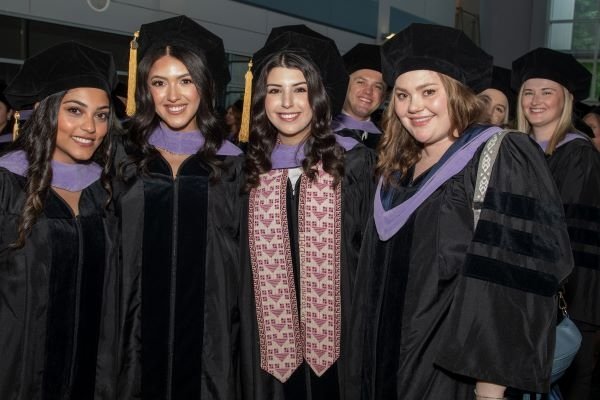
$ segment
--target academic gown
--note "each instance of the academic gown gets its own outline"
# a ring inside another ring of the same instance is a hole
[[[375,150],[382,136],[382,133],[371,133],[356,129],[345,128],[340,130],[335,132],[335,133],[345,137],[351,137],[358,141],[362,143],[369,148]]]
[[[600,154],[589,140],[575,139],[557,148],[553,154],[547,158],[548,164],[554,178],[563,201],[575,264],[575,268],[566,285],[566,298],[570,317],[576,320],[600,326]]]
[[[345,172],[342,184],[342,228],[341,251],[341,303],[342,321],[340,349],[340,356],[336,362],[319,378],[304,361],[286,382],[282,383],[260,368],[260,351],[252,272],[248,250],[247,205],[245,209],[243,236],[243,253],[242,260],[246,261],[241,289],[241,333],[242,345],[241,350],[242,396],[243,400],[274,400],[278,399],[295,400],[314,400],[325,399],[332,400],[344,398],[345,374],[344,366],[348,350],[348,326],[352,300],[352,293],[360,248],[367,219],[372,211],[372,201],[374,189],[373,171],[375,160],[374,152],[362,145],[358,144],[346,153],[344,164]],[[287,195],[288,225],[296,287],[299,288],[298,234],[298,205],[300,178],[295,185],[295,196],[288,179]],[[301,293],[297,288],[296,293]]]
[[[160,155],[148,164],[148,173],[118,187],[116,195],[117,212],[121,223],[120,257],[122,265],[120,313],[118,328],[117,380],[114,399],[228,400],[236,398],[238,372],[236,363],[239,319],[237,304],[239,273],[239,229],[241,209],[240,199],[242,158],[235,156],[217,156],[223,163],[224,171],[218,184],[209,182],[210,167],[195,153],[183,162],[175,179],[168,163]]]
[[[116,225],[111,225],[105,214],[106,192],[98,181],[83,190],[79,204],[79,216],[75,217],[68,205],[51,188],[44,202],[44,207],[23,247],[16,250],[6,248],[16,240],[19,221],[25,199],[25,178],[0,167],[0,350],[0,398],[8,400],[93,399],[95,386],[100,387],[108,383],[107,377],[97,372],[97,353],[105,352],[104,324],[101,319],[103,303],[113,272],[110,257]]]
[[[352,354],[349,392],[355,399],[473,399],[474,383],[479,380],[536,392],[547,392],[553,355],[557,305],[555,293],[572,268],[568,237],[559,197],[541,151],[526,135],[510,132],[503,141],[493,170],[477,228],[475,232],[472,202],[482,145],[467,165],[435,191],[416,209],[399,231],[388,240],[380,240],[373,220],[369,221],[357,273],[352,328]],[[392,206],[399,204],[413,194],[424,179],[423,175],[418,179],[403,179],[394,191]]]

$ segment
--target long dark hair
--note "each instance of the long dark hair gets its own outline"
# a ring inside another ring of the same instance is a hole
[[[148,161],[158,156],[158,151],[148,143],[149,136],[161,121],[155,110],[155,106],[147,84],[150,70],[155,62],[163,56],[170,56],[176,58],[186,66],[199,93],[201,101],[196,116],[196,121],[205,138],[205,145],[197,152],[211,168],[211,178],[213,182],[219,179],[221,171],[221,162],[215,157],[224,140],[225,133],[215,111],[213,103],[215,96],[216,86],[204,58],[192,51],[177,45],[165,45],[149,49],[140,62],[137,69],[136,106],[136,114],[132,117],[128,134],[125,138],[126,147],[136,150],[122,167],[132,163],[136,165],[138,173],[146,173]]]
[[[58,127],[58,116],[62,99],[68,91],[63,91],[51,95],[42,100],[24,125],[20,135],[14,143],[10,150],[21,150],[25,152],[28,162],[27,179],[25,187],[26,197],[17,231],[17,240],[10,246],[14,248],[24,247],[25,241],[38,217],[43,210],[44,202],[51,184],[52,176],[51,162],[56,146],[56,138]],[[102,143],[93,155],[92,160],[96,162],[102,166],[101,184],[107,192],[106,207],[110,202],[112,194],[111,177],[111,156],[113,148],[113,134],[119,127],[111,106],[107,133]]]
[[[265,108],[265,100],[267,93],[267,78],[270,71],[277,67],[296,69],[303,73],[307,83],[309,103],[312,109],[313,115],[310,125],[310,135],[305,143],[306,157],[302,164],[303,172],[313,181],[316,177],[316,164],[321,161],[326,172],[334,177],[334,186],[339,183],[344,173],[343,150],[337,143],[334,135],[330,128],[331,114],[329,100],[319,73],[314,63],[299,53],[289,50],[276,53],[266,60],[255,82],[252,103],[252,122],[245,167],[247,178],[245,190],[249,190],[259,186],[260,180],[260,174],[270,171],[272,166],[270,157],[277,142],[278,132],[269,120]]]

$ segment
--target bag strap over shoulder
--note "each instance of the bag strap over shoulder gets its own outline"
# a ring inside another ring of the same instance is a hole
[[[492,136],[486,143],[479,160],[477,175],[472,205],[474,218],[474,227],[476,227],[479,220],[483,203],[488,187],[492,170],[502,141],[507,133],[511,132],[511,130],[501,130]]]

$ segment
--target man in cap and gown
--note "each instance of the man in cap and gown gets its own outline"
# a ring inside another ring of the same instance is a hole
[[[333,118],[332,129],[339,135],[353,137],[363,143],[370,148],[375,149],[381,136],[381,131],[371,118],[372,114],[379,108],[385,99],[386,85],[382,78],[380,47],[376,45],[359,43],[346,53],[343,57],[346,70],[349,75],[349,82],[342,111]]]

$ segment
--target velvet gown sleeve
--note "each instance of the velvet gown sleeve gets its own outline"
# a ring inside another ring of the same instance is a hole
[[[469,244],[460,276],[447,317],[440,333],[442,338],[434,364],[452,373],[483,381],[535,392],[548,392],[554,345],[554,330],[556,322],[556,291],[572,270],[573,262],[560,197],[541,151],[527,136],[515,133],[505,137],[492,172],[478,225]],[[471,171],[465,174],[465,201],[471,202],[476,173],[477,163],[473,163]]]
[[[359,267],[359,257],[365,236],[365,230],[372,213],[375,188],[374,170],[375,164],[375,152],[364,145],[360,145],[345,153],[345,173],[343,189],[343,221],[344,237],[342,245],[344,250],[342,254],[344,267],[342,271],[342,314],[341,349],[338,364],[339,376],[340,398],[346,398],[350,380],[348,366],[349,358],[354,351],[350,335],[350,324],[354,300],[354,289],[356,285],[356,278]]]
[[[559,148],[550,158],[549,163],[563,202],[571,243],[575,265],[575,269],[566,284],[566,297],[570,316],[577,320],[596,325],[600,325],[600,154],[589,141],[582,140],[574,140]]]
[[[45,315],[39,307],[39,298],[44,296],[43,292],[49,288],[43,285],[45,275],[48,271],[48,266],[43,261],[28,274],[31,257],[36,255],[27,245],[23,248],[12,252],[8,246],[15,241],[20,212],[19,206],[23,204],[24,194],[20,188],[15,175],[0,167],[0,346],[2,353],[0,360],[0,399],[12,399],[33,398],[40,395],[41,380],[35,378],[43,368],[43,361],[45,329]],[[31,242],[40,240],[39,236],[34,231]],[[37,382],[36,387],[23,387],[32,382]]]

